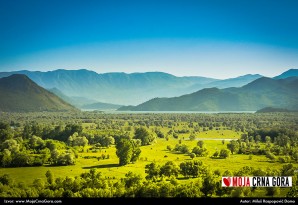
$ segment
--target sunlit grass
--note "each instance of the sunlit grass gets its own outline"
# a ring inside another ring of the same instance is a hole
[[[180,154],[167,150],[167,146],[170,145],[173,149],[177,143],[178,144],[181,138],[181,144],[185,144],[190,147],[190,150],[197,145],[198,140],[189,141],[185,139],[190,135],[184,134],[185,140],[183,140],[183,135],[179,135],[179,139],[170,138],[168,141],[165,139],[157,139],[155,143],[151,145],[141,147],[142,152],[139,159],[136,163],[123,166],[118,166],[119,160],[116,154],[116,148],[113,146],[109,148],[100,150],[96,153],[89,151],[87,146],[82,154],[80,153],[75,165],[69,166],[50,166],[32,167],[10,168],[0,168],[0,174],[9,174],[17,183],[22,181],[28,184],[32,183],[34,179],[38,178],[45,179],[45,174],[48,169],[53,173],[54,177],[75,177],[93,168],[97,169],[105,177],[112,179],[119,179],[125,176],[126,173],[130,171],[139,174],[144,177],[146,176],[145,171],[145,166],[151,162],[155,162],[161,165],[169,161],[174,161],[178,166],[181,162],[192,159],[186,154]],[[202,132],[196,135],[199,138],[213,138],[213,140],[204,140],[204,145],[210,153],[205,157],[196,157],[193,160],[202,160],[211,170],[218,170],[222,173],[227,170],[234,172],[245,166],[249,166],[266,170],[268,168],[275,169],[279,169],[284,165],[277,162],[273,163],[268,161],[264,155],[253,155],[253,158],[250,160],[248,155],[239,154],[235,154],[226,159],[213,159],[211,157],[215,151],[227,147],[228,140],[223,144],[221,139],[228,139],[239,138],[241,134],[228,130],[211,130],[213,131]],[[103,153],[105,156],[109,155],[109,159],[100,159],[94,158],[88,159],[82,158],[86,156],[91,156],[100,157]],[[215,141],[214,138],[220,139]]]

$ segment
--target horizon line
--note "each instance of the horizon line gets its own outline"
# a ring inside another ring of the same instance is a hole
[[[241,77],[249,75],[261,75],[262,77],[266,77],[273,78],[277,76],[279,76],[278,75],[274,76],[269,76],[263,75],[259,73],[249,73],[233,77],[223,78],[219,78],[207,76],[199,75],[184,75],[182,76],[173,74],[168,72],[160,71],[155,70],[155,71],[134,72],[130,72],[118,71],[108,72],[100,73],[95,70],[84,68],[73,69],[57,68],[59,69],[47,70],[29,70],[25,69],[8,71],[0,71],[1,72],[7,72],[7,73],[24,71],[31,72],[40,72],[42,73],[60,71],[58,70],[65,71],[78,71],[83,70],[91,72],[93,72],[100,75],[101,74],[119,73],[128,74],[126,75],[135,74],[156,73],[162,73],[171,75],[177,77],[196,77],[211,78],[217,80],[223,80],[228,79]],[[290,68],[288,69],[287,69],[283,72],[279,74],[280,75],[281,74],[290,70],[297,70],[294,68]]]

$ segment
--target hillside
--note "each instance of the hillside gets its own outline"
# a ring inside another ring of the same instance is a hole
[[[284,79],[290,77],[298,77],[298,69],[290,69],[286,71],[279,75],[273,78],[277,79]]]
[[[245,85],[253,81],[262,77],[264,76],[257,74],[246,74],[248,75],[240,76],[235,78],[231,78],[215,82],[214,82],[207,84],[208,86],[220,88],[236,87],[240,87]]]
[[[77,109],[65,102],[61,99],[52,93],[39,86],[34,82],[27,77],[26,75],[15,74],[8,77],[0,78],[0,111],[11,112],[23,112],[46,111],[74,111]]]
[[[240,88],[225,88],[227,89],[209,88],[203,89],[194,93],[172,98],[155,98],[136,106],[128,106],[119,108],[119,110],[146,111],[254,111],[266,107],[273,107],[286,108],[292,110],[298,110],[298,94],[296,90],[298,86],[298,78],[277,79],[273,79],[262,77]]]
[[[255,112],[258,113],[265,113],[280,112],[293,112],[289,110],[284,108],[276,108],[270,107],[266,107],[262,109],[261,109]]]
[[[69,97],[81,97],[80,106],[84,104],[91,104],[90,100],[97,102],[128,105],[136,105],[156,97],[168,97],[179,96],[191,93],[204,88],[216,87],[220,88],[235,87],[240,87],[260,77],[259,75],[248,75],[230,79],[223,80],[194,76],[178,77],[167,73],[159,72],[133,73],[129,74],[125,73],[109,73],[99,74],[95,72],[83,69],[81,70],[57,70],[45,72],[33,71],[0,72],[0,77],[5,77],[14,74],[25,74],[32,80],[42,87],[48,89],[56,88]]]
[[[97,101],[90,99],[82,97],[71,97],[66,95],[58,89],[57,88],[53,88],[48,90],[53,93],[66,102],[78,108],[80,108],[85,105],[96,103],[97,103]]]

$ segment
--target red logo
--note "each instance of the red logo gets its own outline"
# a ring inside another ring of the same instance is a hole
[[[227,178],[223,178],[223,181],[226,186],[229,187],[231,182],[231,178],[229,177]]]

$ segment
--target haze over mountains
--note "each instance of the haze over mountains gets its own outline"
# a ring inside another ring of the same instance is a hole
[[[116,104],[117,105],[136,105],[156,97],[172,97],[192,93],[204,88],[219,87],[217,88],[239,87],[263,76],[260,75],[247,75],[229,79],[223,80],[201,77],[179,77],[166,73],[158,72],[136,73],[129,74],[123,73],[109,73],[99,74],[92,71],[81,69],[83,70],[58,70],[45,72],[33,71],[0,72],[0,78],[15,74],[25,74],[32,80],[42,87],[50,90],[55,89],[53,93],[67,96],[63,99],[79,107],[83,105],[96,103],[96,102]]]
[[[145,111],[254,111],[271,106],[271,107],[286,108],[290,110],[298,110],[298,94],[297,90],[298,86],[298,77],[292,77],[284,79],[274,79],[262,77],[240,88],[228,88],[224,89],[212,88],[206,88],[191,94],[181,96],[172,98],[155,98],[136,106],[123,107],[118,110]]]
[[[39,86],[27,77],[27,76],[19,74],[15,74],[8,77],[0,78],[0,111],[11,112],[24,112],[47,111],[73,111],[78,110],[58,97],[52,93]]]
[[[88,109],[97,109],[102,110],[113,109],[139,111],[253,111],[267,107],[272,107],[285,108],[291,110],[298,110],[298,97],[296,92],[298,85],[298,74],[297,69],[291,69],[273,78],[267,78],[257,74],[253,75],[250,74],[234,78],[223,80],[201,77],[178,77],[165,73],[159,72],[137,73],[128,74],[124,73],[111,73],[99,74],[92,71],[84,70],[60,70],[45,72],[18,71],[14,72],[0,72],[1,88],[0,92],[1,96],[0,108],[7,111],[12,110],[14,105],[17,111],[26,110],[33,110],[37,108],[41,110],[70,110],[74,108],[63,101],[65,101],[79,108]],[[13,102],[21,102],[10,105],[9,100],[2,100],[7,96],[12,96]],[[16,73],[22,73],[30,77],[35,83],[23,75],[12,75]],[[26,96],[38,103],[33,103],[29,100],[20,100]],[[23,104],[29,104],[26,108],[19,107]],[[50,90],[49,92],[39,87],[39,85]],[[136,106],[126,106],[122,107],[121,104],[125,105],[138,105]],[[31,89],[23,90],[24,87],[28,87]],[[1,78],[5,76],[12,76],[8,78]],[[41,94],[37,98],[37,93]],[[15,84],[20,86],[12,86]],[[44,103],[44,107],[40,106]],[[38,90],[38,92],[31,92]]]

